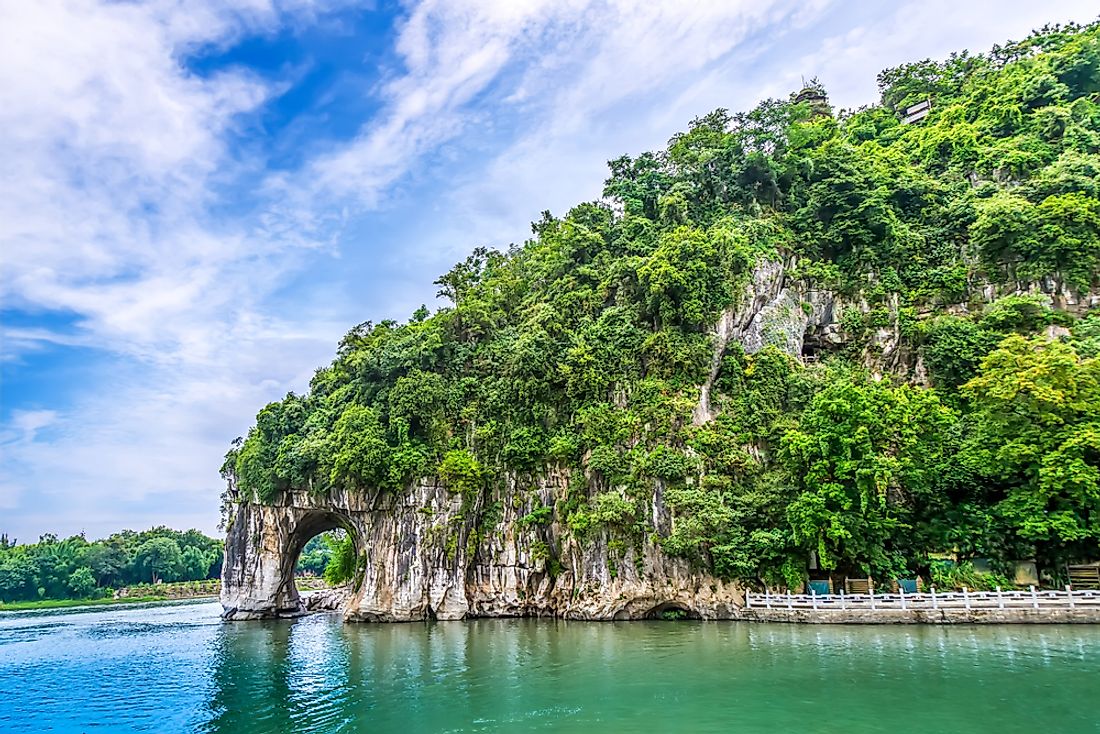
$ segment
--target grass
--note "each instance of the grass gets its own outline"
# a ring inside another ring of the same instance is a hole
[[[117,599],[52,599],[16,602],[5,603],[0,601],[0,612],[48,609],[85,606],[102,606],[116,604],[127,604],[168,601],[166,596],[145,596],[143,597],[128,597]]]

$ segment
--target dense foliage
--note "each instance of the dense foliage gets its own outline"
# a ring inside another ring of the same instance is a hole
[[[357,562],[353,538],[343,530],[336,530],[316,535],[307,542],[300,554],[295,569],[296,574],[322,577],[332,586],[342,585],[353,578]]]
[[[332,557],[332,552],[328,538],[328,534],[322,533],[311,538],[303,548],[298,558],[295,570],[295,575],[314,576],[321,576]]]
[[[53,535],[44,535],[37,543],[21,544],[9,542],[6,536],[0,537],[0,601],[7,602],[46,599],[84,599],[104,596],[109,589],[141,583],[201,580],[220,576],[223,543],[192,529],[184,532],[159,527],[141,532],[126,530],[99,541],[90,542],[82,535],[59,539]]]
[[[1087,302],[1100,260],[1100,25],[1051,27],[982,55],[964,53],[887,70],[880,75],[881,103],[834,116],[816,82],[788,101],[768,100],[747,113],[712,112],[672,138],[665,150],[612,160],[603,201],[581,204],[559,219],[544,212],[528,241],[503,252],[480,248],[436,282],[449,308],[417,311],[408,322],[363,323],[347,334],[332,365],[317,371],[307,392],[264,407],[247,437],[230,451],[224,468],[234,490],[269,501],[288,488],[402,491],[418,477],[437,476],[479,513],[510,476],[533,477],[553,466],[571,473],[570,495],[529,524],[559,521],[581,540],[602,532],[623,548],[653,537],[669,552],[691,558],[723,577],[793,581],[803,576],[812,553],[823,568],[885,577],[926,569],[933,554],[984,555],[1000,562],[1035,556],[1046,566],[1096,555],[1100,529],[1100,385],[1097,381],[1100,319],[1066,307],[1065,293]],[[835,294],[840,338],[818,345],[820,361],[784,353],[782,337],[749,355],[735,342],[720,357],[712,399],[718,418],[695,426],[691,413],[711,369],[715,325],[724,309],[736,308],[758,264],[787,263],[789,282]],[[676,515],[671,530],[658,534],[649,511],[657,482]],[[904,108],[931,99],[932,114],[916,124],[903,124]],[[881,334],[894,334],[899,346],[888,363],[881,354]]]

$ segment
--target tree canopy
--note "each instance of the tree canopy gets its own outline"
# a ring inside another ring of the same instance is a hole
[[[99,541],[89,541],[82,535],[61,539],[53,535],[42,536],[37,543],[18,544],[0,535],[0,601],[6,602],[95,597],[106,593],[106,589],[141,583],[203,580],[220,576],[222,559],[222,542],[193,529],[181,532],[163,526],[140,532],[126,530]]]

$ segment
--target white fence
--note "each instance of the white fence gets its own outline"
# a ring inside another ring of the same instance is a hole
[[[1029,590],[987,591],[938,592],[933,588],[928,593],[852,594],[776,594],[768,592],[761,594],[746,592],[746,608],[829,611],[850,610],[872,611],[901,610],[1043,609],[1100,609],[1100,590],[1039,590],[1032,586]]]

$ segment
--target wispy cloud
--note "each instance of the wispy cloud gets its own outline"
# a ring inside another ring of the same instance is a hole
[[[978,52],[1050,22],[1091,21],[1098,12],[1091,0],[1067,0],[1054,8],[1021,0],[960,2],[938,0],[885,6],[875,3],[840,3],[820,0],[802,3],[698,3],[686,9],[682,3],[592,4],[576,32],[545,47],[542,57],[529,64],[513,97],[524,104],[520,134],[485,162],[454,182],[439,209],[451,213],[446,225],[437,229],[466,232],[469,240],[502,244],[526,235],[526,224],[547,207],[558,213],[581,200],[599,197],[609,158],[661,147],[674,131],[684,129],[689,119],[719,107],[745,109],[768,97],[784,98],[799,88],[804,78],[820,76],[836,106],[852,108],[877,101],[876,73],[886,67],[967,48]],[[446,249],[451,241],[442,236],[433,244]]]
[[[480,241],[505,242],[523,235],[527,222],[541,210],[597,195],[608,155],[654,144],[654,115],[662,116],[661,134],[666,136],[679,124],[690,99],[671,107],[666,102],[731,54],[751,35],[768,34],[779,40],[788,29],[813,21],[832,0],[708,0],[687,4],[675,0],[527,2],[426,0],[409,4],[394,41],[397,61],[372,91],[381,104],[379,113],[364,122],[355,138],[314,157],[301,170],[269,177],[267,189],[283,201],[277,221],[296,230],[322,232],[333,223],[318,212],[347,221],[358,212],[390,206],[405,183],[437,179],[447,205],[422,200],[416,207],[441,214],[439,226],[402,248],[401,257],[416,262],[429,274]],[[483,162],[466,168],[453,159],[475,148]],[[340,203],[339,209],[326,209],[317,202]]]
[[[190,307],[209,303],[201,291],[222,302],[226,297],[211,287],[220,269],[246,255],[242,238],[211,232],[202,220],[212,174],[228,157],[223,138],[237,114],[256,108],[266,97],[266,88],[243,71],[202,79],[183,71],[178,56],[184,46],[215,41],[236,26],[201,3],[183,8],[83,2],[5,3],[0,20],[0,147],[6,164],[0,174],[0,241],[5,242],[5,278],[0,291],[5,307],[24,305],[79,314],[82,328],[100,340],[103,347],[148,354],[176,352],[191,341]]]
[[[541,34],[550,31],[556,23],[583,10],[583,4],[574,0],[557,1],[539,0],[523,3],[503,1],[473,2],[450,2],[446,0],[427,0],[413,5],[399,27],[395,45],[402,67],[381,85],[380,95],[386,104],[381,115],[364,125],[356,140],[314,160],[305,173],[313,183],[311,188],[314,195],[347,197],[367,206],[375,206],[388,187],[405,175],[423,153],[460,133],[470,112],[467,105],[485,90],[525,48],[541,44]]]
[[[260,219],[226,220],[211,215],[211,207],[247,169],[229,145],[242,116],[258,110],[273,92],[267,83],[240,67],[203,77],[187,70],[183,58],[198,48],[230,44],[242,35],[266,32],[289,20],[300,21],[324,10],[309,3],[246,2],[233,9],[216,2],[109,3],[84,0],[0,4],[0,216],[4,276],[0,284],[0,307],[39,313],[60,313],[72,317],[64,332],[44,326],[3,327],[4,359],[49,346],[87,346],[114,357],[111,371],[96,374],[64,412],[13,413],[6,430],[1,499],[5,507],[23,507],[16,521],[42,502],[55,509],[59,530],[78,522],[90,508],[171,488],[214,517],[219,452],[263,402],[291,385],[301,385],[338,332],[321,322],[306,339],[295,336],[303,327],[283,323],[262,305],[266,296],[297,264],[298,238],[272,236]],[[25,430],[29,416],[51,416],[49,436]]]

